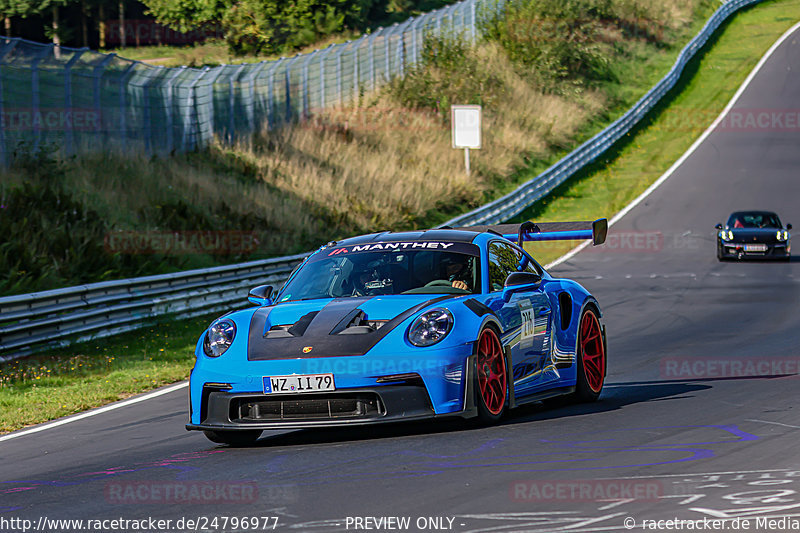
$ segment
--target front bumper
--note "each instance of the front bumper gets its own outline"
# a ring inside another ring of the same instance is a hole
[[[727,259],[742,259],[746,258],[761,259],[785,259],[790,257],[791,253],[791,246],[788,242],[770,243],[755,243],[758,244],[765,244],[766,250],[747,250],[745,246],[752,243],[741,243],[726,241],[719,241],[718,244],[719,257]]]
[[[318,425],[346,425],[377,422],[402,418],[454,414],[464,411],[467,360],[472,356],[472,342],[438,348],[414,350],[410,355],[315,358],[272,361],[246,361],[242,350],[227,353],[218,359],[208,358],[200,351],[191,375],[189,391],[189,428],[194,429],[209,429],[209,423],[219,430],[231,427],[314,427]],[[334,374],[335,390],[328,393],[283,394],[264,394],[262,377],[300,374],[328,374]],[[239,415],[239,404],[246,400],[238,400],[231,406],[232,398],[251,398],[250,402],[259,403],[257,416]],[[327,401],[329,395],[332,399],[331,414],[358,413],[351,416],[327,416],[327,405],[322,406],[324,416],[299,416],[319,411],[320,406],[307,400]],[[275,419],[265,415],[279,413],[282,405],[270,403],[277,400],[289,402],[300,400],[303,404],[283,403],[283,410],[296,411],[297,416]],[[350,398],[346,395],[371,394],[373,399]],[[398,387],[412,387],[398,397],[393,392]],[[381,405],[377,412],[371,409],[370,400]]]
[[[245,430],[298,429],[322,427],[348,426],[433,418],[435,413],[426,389],[423,384],[400,384],[360,389],[346,389],[321,393],[268,395],[257,393],[235,393],[218,390],[204,390],[201,424],[186,424],[187,430]]]

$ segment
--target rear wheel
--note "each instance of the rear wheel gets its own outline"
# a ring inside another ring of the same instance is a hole
[[[261,430],[222,431],[204,430],[203,432],[208,439],[215,443],[222,444],[227,444],[231,446],[238,447],[250,446],[255,443],[260,436],[262,432]]]
[[[591,307],[586,307],[579,324],[578,341],[578,357],[577,380],[575,396],[579,401],[595,401],[601,393],[606,373],[606,350],[602,332],[596,311]]]
[[[478,338],[477,357],[476,387],[478,415],[481,422],[487,423],[495,422],[501,418],[507,406],[508,381],[506,363],[499,337],[493,328],[485,327]]]

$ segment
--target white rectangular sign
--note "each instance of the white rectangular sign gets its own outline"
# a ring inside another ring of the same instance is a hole
[[[481,148],[481,106],[477,105],[451,105],[452,138],[453,148],[466,148],[477,149]]]

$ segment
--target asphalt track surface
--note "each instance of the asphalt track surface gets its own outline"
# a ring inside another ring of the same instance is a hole
[[[420,424],[341,431],[266,433],[255,448],[238,449],[212,445],[201,433],[184,431],[187,408],[186,389],[45,431],[0,442],[0,531],[20,531],[20,523],[2,522],[12,518],[39,519],[173,519],[171,527],[159,529],[146,524],[142,531],[181,530],[174,521],[202,517],[219,521],[200,524],[213,531],[244,531],[224,517],[277,517],[277,530],[296,531],[388,530],[403,523],[355,522],[355,518],[409,517],[409,530],[496,531],[623,531],[626,518],[635,520],[635,531],[642,531],[643,520],[682,519],[748,518],[747,531],[793,530],[792,517],[800,517],[800,410],[797,399],[800,352],[800,272],[799,263],[720,263],[715,259],[714,226],[735,209],[775,209],[785,221],[800,225],[800,130],[795,122],[736,128],[729,124],[713,132],[664,184],[612,227],[610,247],[581,253],[553,270],[555,274],[576,278],[596,294],[604,309],[609,341],[609,374],[601,401],[590,405],[533,405],[516,411],[497,427],[472,428],[457,424]],[[799,31],[777,49],[733,108],[738,112],[771,110],[785,116],[800,109],[800,35]],[[170,493],[216,487],[203,503],[169,503]],[[662,524],[662,530],[688,530],[688,526]],[[66,531],[73,528],[41,525],[39,530]],[[104,531],[124,530],[108,523]]]

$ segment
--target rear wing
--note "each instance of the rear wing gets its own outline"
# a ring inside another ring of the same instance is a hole
[[[484,232],[488,231],[499,235],[521,246],[525,241],[581,240],[591,239],[593,245],[599,245],[605,242],[608,230],[608,221],[604,217],[595,221],[577,222],[534,223],[529,221],[519,224],[484,225],[458,228],[454,229]]]

